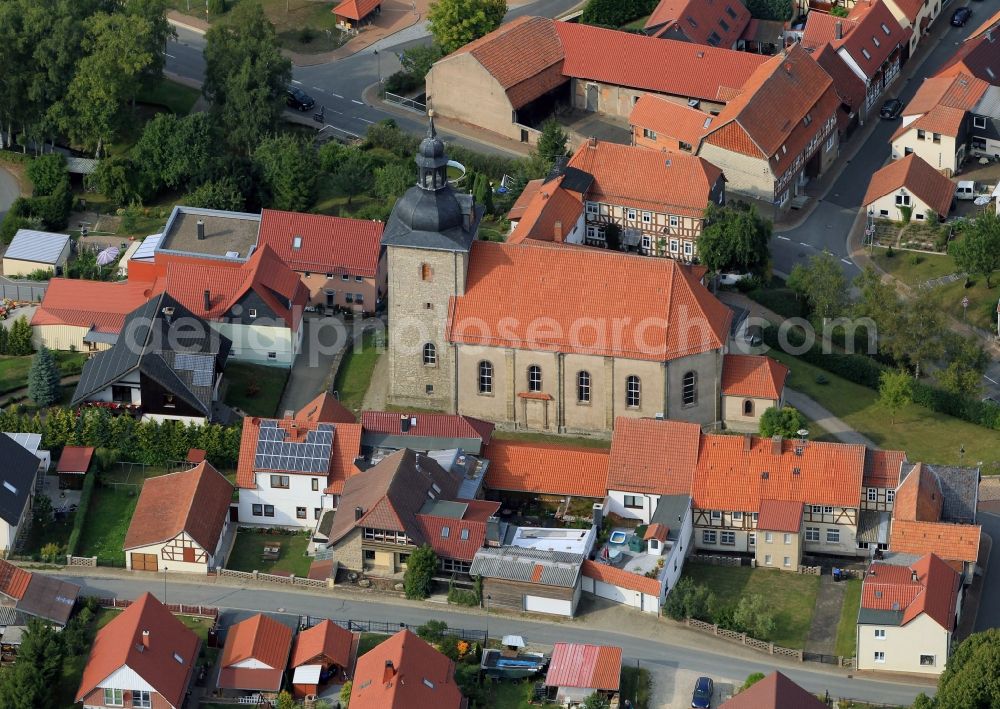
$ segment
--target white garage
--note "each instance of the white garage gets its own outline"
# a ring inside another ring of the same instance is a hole
[[[568,617],[572,617],[574,612],[574,601],[530,595],[524,595],[524,611],[528,612],[543,613],[563,616]]]
[[[518,612],[522,611],[567,617],[573,617],[581,594],[581,565],[586,557],[580,554],[508,546],[496,548],[484,548],[476,551],[469,574],[482,579],[482,594],[493,608],[501,608]]]
[[[661,585],[660,580],[629,572],[608,565],[586,560],[582,566],[582,590],[597,596],[653,614],[660,614]]]

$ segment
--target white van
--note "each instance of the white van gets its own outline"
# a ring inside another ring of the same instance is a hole
[[[955,199],[960,200],[974,200],[976,195],[975,192],[975,181],[960,181],[958,183],[955,195]]]

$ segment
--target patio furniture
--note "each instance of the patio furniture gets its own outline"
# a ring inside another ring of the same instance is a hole
[[[280,556],[281,544],[279,543],[269,543],[263,546],[262,559],[266,561],[273,561],[278,560]]]

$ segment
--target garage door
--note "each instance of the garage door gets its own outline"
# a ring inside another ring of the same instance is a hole
[[[597,580],[595,580],[595,595],[620,603],[631,603],[635,594],[633,593],[627,595],[623,589],[608,583]]]
[[[528,612],[546,613],[564,616],[572,616],[572,600],[567,600],[553,599],[527,595],[524,598],[524,610]]]
[[[149,571],[157,571],[157,555],[153,554],[131,553],[131,562],[132,570]]]

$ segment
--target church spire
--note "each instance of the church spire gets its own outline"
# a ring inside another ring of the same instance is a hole
[[[433,118],[433,111],[428,111],[428,128],[426,137],[420,143],[416,158],[419,173],[418,184],[421,189],[432,191],[437,191],[443,189],[447,186],[447,166],[448,160],[443,142],[437,135]]]

